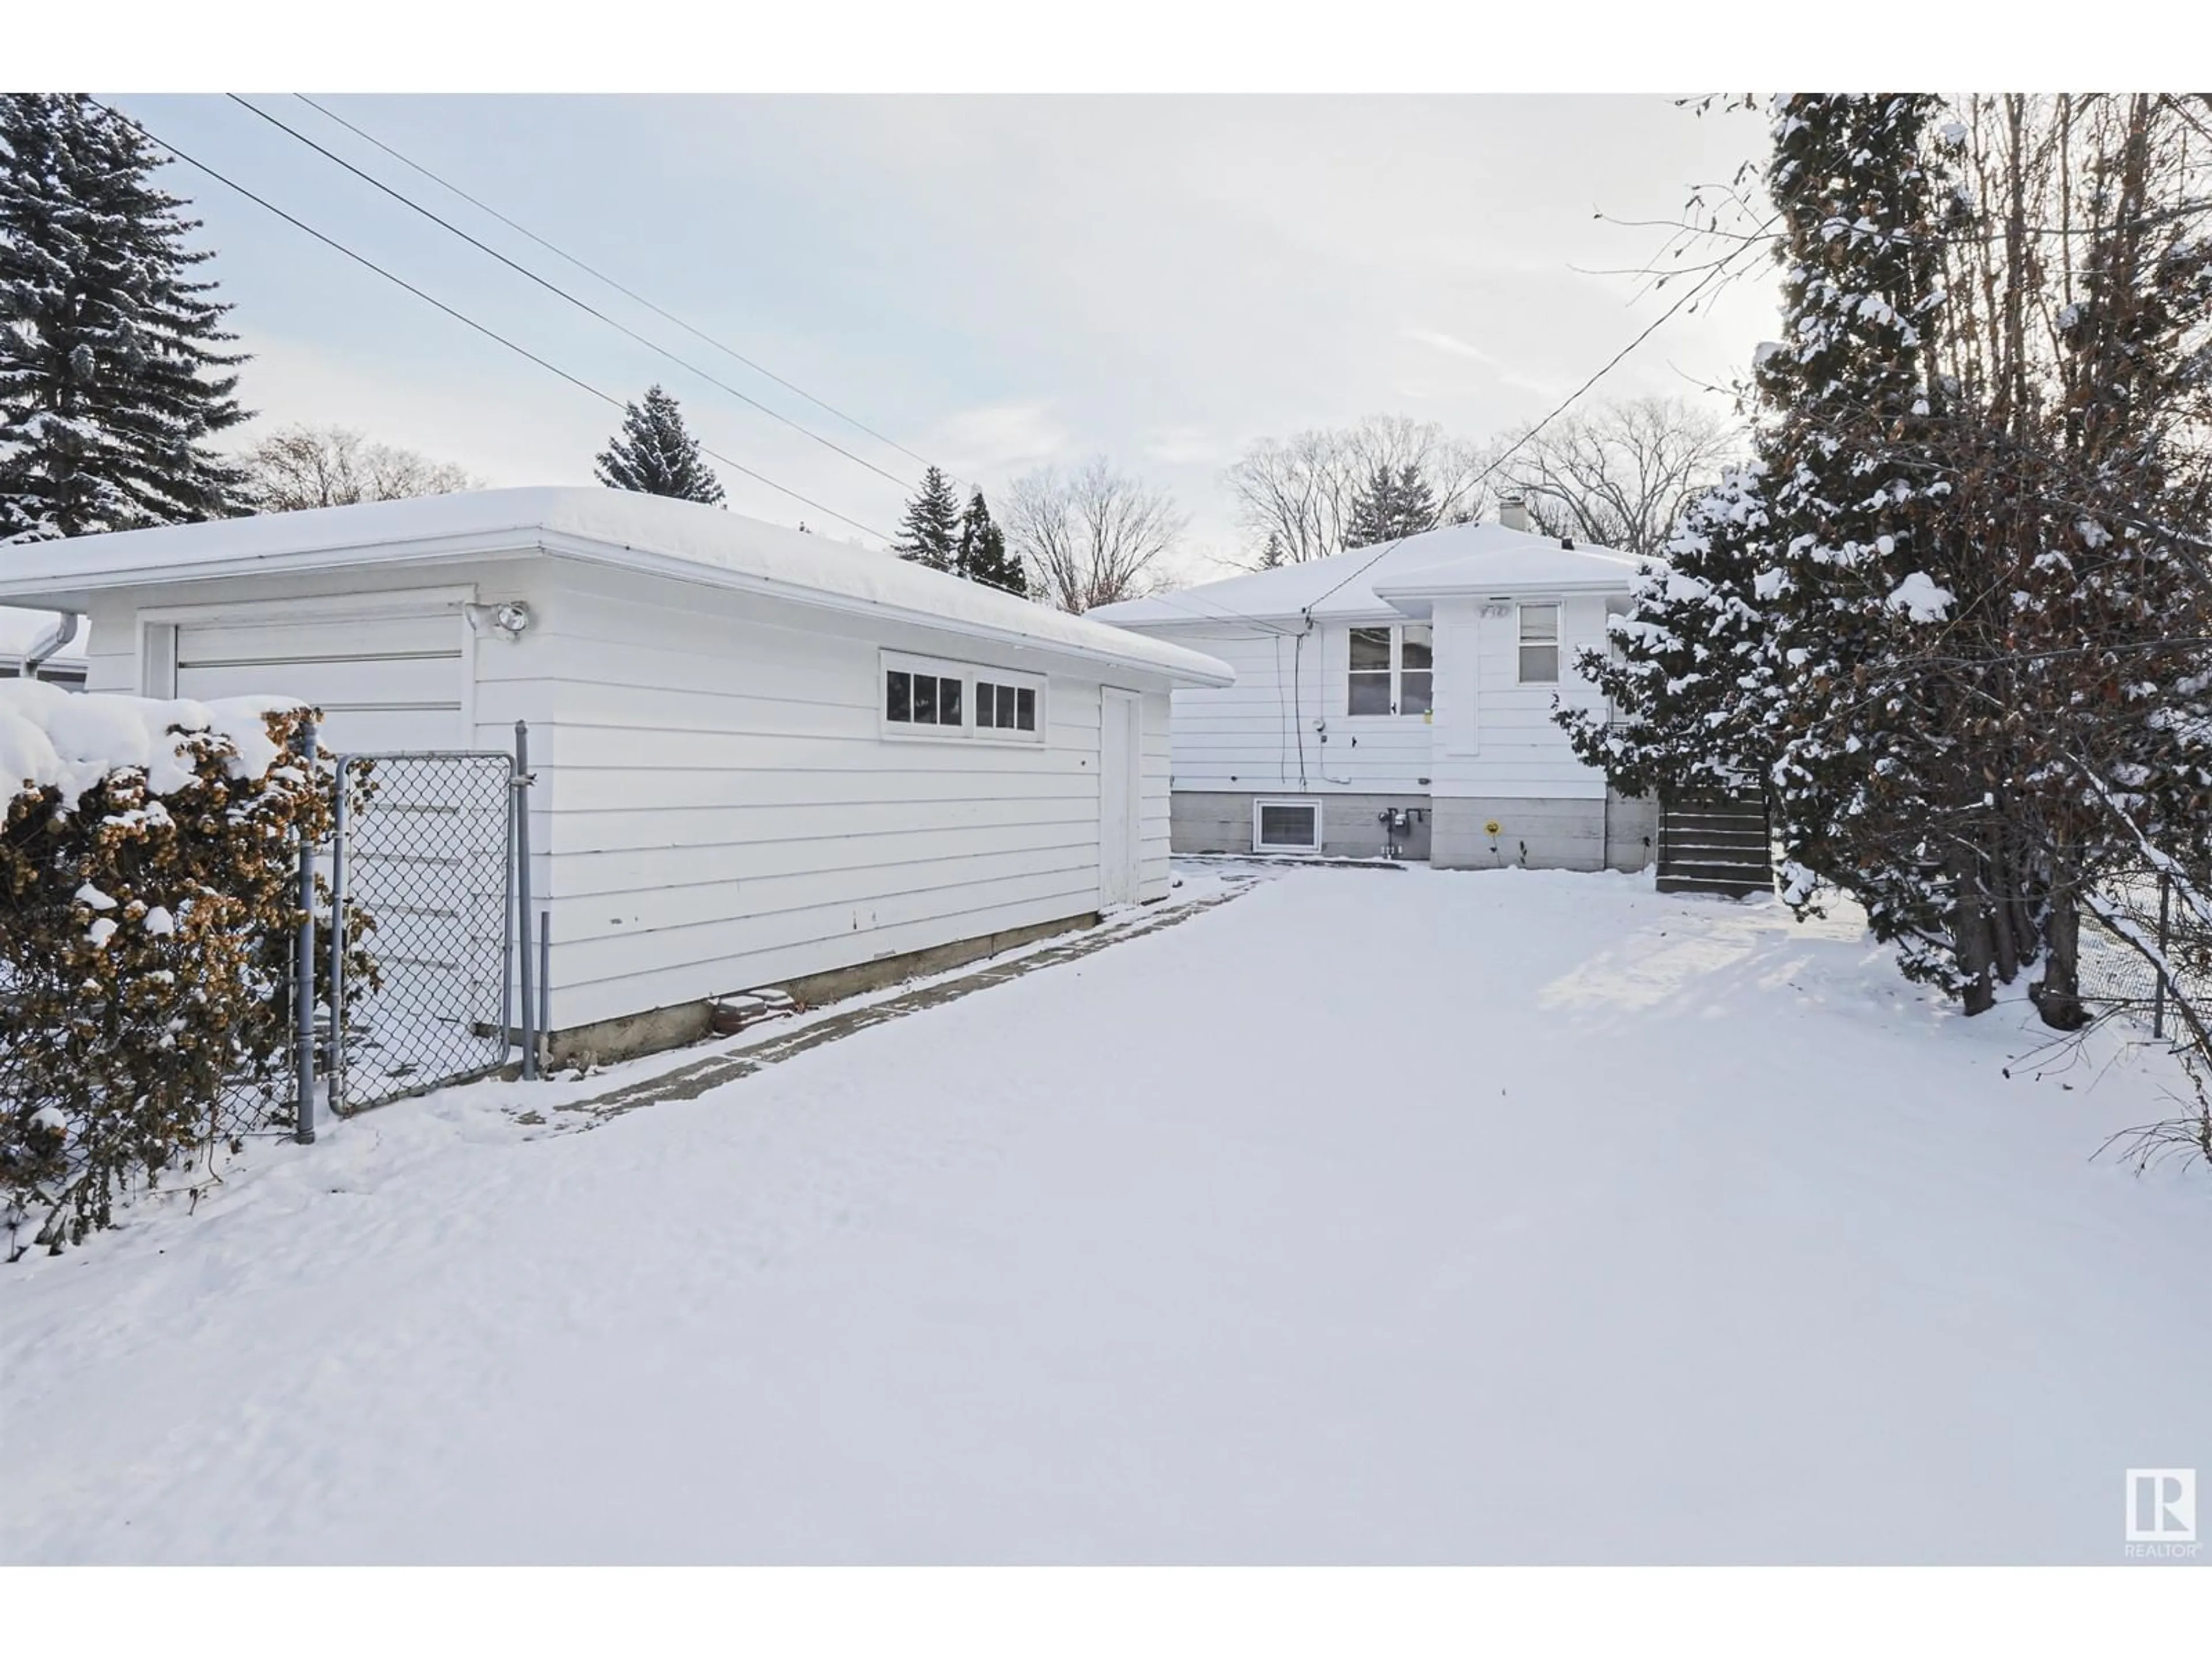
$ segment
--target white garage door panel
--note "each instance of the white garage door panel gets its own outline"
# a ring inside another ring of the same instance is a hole
[[[307,623],[295,620],[188,624],[182,629],[185,659],[201,665],[262,662],[274,659],[347,659],[416,656],[455,657],[459,650],[459,623],[454,611],[442,612],[353,617]]]
[[[451,610],[434,613],[362,617],[319,617],[312,621],[181,625],[177,636],[177,696],[201,699],[252,695],[289,696],[312,703],[324,713],[322,740],[329,749],[355,751],[462,747],[465,670],[460,617]]]
[[[331,702],[351,707],[427,706],[458,708],[459,683],[459,665],[454,659],[415,659],[207,665],[187,663],[180,666],[179,695],[202,698],[251,696],[272,690],[272,675],[283,677],[285,683],[273,687],[279,691],[304,696],[295,688],[307,677],[324,691],[315,700],[327,708]]]

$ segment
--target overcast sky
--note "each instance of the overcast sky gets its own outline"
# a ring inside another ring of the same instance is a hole
[[[1755,116],[1695,116],[1659,96],[1453,98],[337,98],[320,102],[774,372],[987,490],[1034,465],[1100,453],[1171,489],[1194,520],[1185,575],[1203,578],[1239,547],[1221,470],[1251,439],[1386,411],[1434,420],[1471,438],[1540,416],[1648,324],[1674,296],[1608,271],[1647,262],[1663,233],[1601,221],[1673,216],[1691,185],[1729,178],[1764,138]],[[242,386],[260,430],[294,421],[343,423],[467,467],[493,483],[584,483],[618,414],[181,165],[167,179],[206,222],[200,236],[252,362]],[[903,492],[559,301],[223,98],[194,96],[116,99],[156,134],[579,378],[623,398],[662,381],[712,447],[872,529],[895,526]],[[904,477],[919,465],[592,282],[289,97],[257,97],[260,106],[714,374]],[[1764,276],[1723,295],[1711,313],[1672,319],[1592,396],[1683,392],[1736,375],[1774,325],[1774,292]],[[724,468],[733,509],[873,543],[874,538]]]

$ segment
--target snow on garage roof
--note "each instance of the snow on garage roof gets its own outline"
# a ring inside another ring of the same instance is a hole
[[[1368,546],[1300,564],[1283,566],[1154,597],[1102,607],[1090,615],[1123,627],[1194,625],[1212,622],[1291,620],[1310,614],[1324,620],[1389,618],[1405,613],[1396,600],[1409,595],[1626,587],[1639,561],[1630,556],[1592,546],[1566,550],[1553,538],[1515,531],[1496,522],[1447,526],[1405,539],[1384,551]]]
[[[1185,684],[1229,685],[1234,672],[1213,659],[904,562],[693,502],[595,488],[549,487],[484,490],[32,543],[0,549],[0,600],[84,608],[93,593],[273,572],[326,570],[358,565],[430,563],[532,549],[696,583],[768,594],[849,612],[871,613],[1156,673]]]

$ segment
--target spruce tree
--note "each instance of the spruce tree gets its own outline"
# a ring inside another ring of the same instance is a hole
[[[1398,538],[1420,534],[1436,527],[1439,516],[1432,489],[1417,465],[1408,462],[1400,468],[1393,504],[1395,517],[1391,535]]]
[[[1355,494],[1344,538],[1347,550],[1402,539],[1432,529],[1439,518],[1432,489],[1416,464],[1409,462],[1395,470],[1382,462],[1376,465]]]
[[[907,503],[899,535],[892,549],[902,558],[939,571],[954,572],[959,563],[962,510],[950,481],[939,468],[927,466],[920,492]]]
[[[1699,500],[1676,530],[1665,570],[1639,581],[1630,615],[1613,626],[1620,660],[1582,665],[1614,703],[1619,729],[1559,710],[1577,750],[1632,793],[1758,781],[1765,788],[1783,852],[1785,899],[1802,912],[1815,911],[1824,885],[1858,899],[1876,936],[1898,944],[1906,973],[1964,992],[1956,909],[1960,836],[1978,796],[1930,680],[1899,672],[1917,636],[1942,625],[1954,578],[1955,541],[1938,535],[1933,515],[1948,489],[1931,452],[1936,395],[1928,353],[1943,301],[1937,183],[1925,159],[1938,100],[1913,94],[1803,95],[1778,102],[1767,185],[1784,225],[1777,253],[1785,269],[1784,343],[1760,349],[1757,462]]]
[[[1378,544],[1391,539],[1395,532],[1397,480],[1387,465],[1376,464],[1355,494],[1345,534],[1346,550]]]
[[[1940,100],[1923,94],[1797,94],[1781,103],[1767,182],[1784,222],[1784,341],[1762,355],[1757,380],[1770,416],[1759,448],[1766,468],[1768,509],[1781,536],[1771,653],[1778,744],[1770,781],[1788,901],[1808,909],[1823,883],[1846,890],[1864,906],[1875,936],[1898,944],[1907,975],[1963,992],[1973,969],[1960,970],[1954,909],[1960,848],[1955,817],[1969,790],[1933,683],[1891,672],[1917,629],[1941,625],[1957,584],[1952,550],[1935,533],[1933,513],[1949,488],[1929,459],[1935,410],[1929,349],[1943,301],[1937,183],[1926,160]]]
[[[209,519],[243,509],[243,471],[208,447],[208,441],[246,417],[233,397],[244,355],[222,349],[236,337],[221,325],[229,307],[212,298],[216,284],[187,275],[211,254],[185,246],[199,222],[180,216],[187,203],[153,185],[159,158],[135,128],[83,96],[17,94],[0,97],[0,542],[34,540]]]
[[[649,387],[641,404],[628,404],[622,428],[596,459],[596,477],[608,488],[721,505],[725,495],[717,475],[703,459],[697,441],[689,433],[677,400],[656,385]]]
[[[1004,533],[991,516],[982,491],[975,489],[960,522],[955,569],[963,578],[1021,597],[1028,597],[1027,578],[1020,559],[1008,551]]]
[[[1759,578],[1778,557],[1762,491],[1762,470],[1755,464],[1731,471],[1687,509],[1665,550],[1665,563],[1646,564],[1632,583],[1632,611],[1612,623],[1609,648],[1579,653],[1576,668],[1602,692],[1610,714],[1562,707],[1555,714],[1582,761],[1604,770],[1613,787],[1634,797],[1761,787],[1774,757],[1765,664],[1770,624]]]

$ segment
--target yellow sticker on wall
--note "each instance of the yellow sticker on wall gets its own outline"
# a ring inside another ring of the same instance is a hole
[[[1501,831],[1501,824],[1498,820],[1492,819],[1486,822],[1485,830],[1487,835],[1493,837],[1497,836]]]

